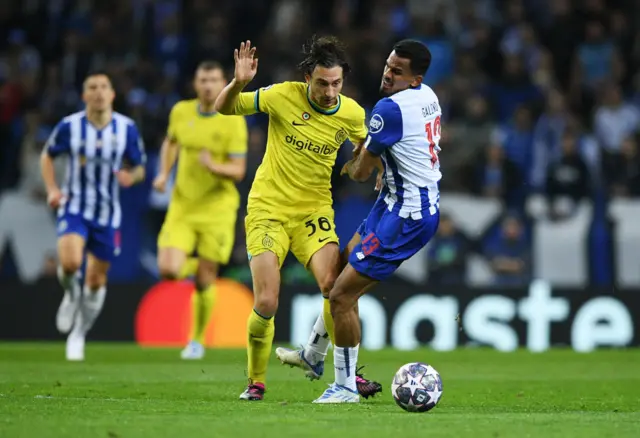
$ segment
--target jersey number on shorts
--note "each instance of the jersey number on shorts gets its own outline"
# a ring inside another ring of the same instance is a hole
[[[361,245],[363,254],[366,256],[370,254],[376,250],[380,246],[380,242],[378,238],[373,233],[369,233],[363,240]]]
[[[325,217],[321,217],[317,219],[318,224],[317,227],[313,220],[310,220],[305,223],[305,227],[312,228],[308,236],[309,237],[313,236],[316,232],[318,227],[323,231],[328,232],[326,231],[331,231],[331,224],[329,220]]]
[[[429,142],[429,152],[431,156],[431,163],[433,168],[438,162],[438,154],[436,149],[436,145],[434,141],[435,136],[438,140],[441,135],[441,117],[437,116],[433,121],[429,121],[425,126],[426,135]]]

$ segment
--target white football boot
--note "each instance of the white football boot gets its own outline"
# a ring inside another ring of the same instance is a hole
[[[355,392],[346,387],[333,383],[325,391],[319,398],[313,401],[313,403],[322,404],[352,403],[359,403],[360,397],[357,391]]]
[[[284,364],[300,368],[304,371],[306,377],[312,380],[317,380],[321,378],[324,372],[324,361],[321,361],[314,365],[311,364],[304,356],[304,349],[294,350],[282,347],[278,347],[276,350],[276,357]]]
[[[65,291],[63,298],[57,312],[56,319],[56,326],[59,332],[65,334],[69,333],[74,324],[74,320],[80,306],[81,296],[79,287],[75,286],[69,291]]]
[[[184,360],[199,360],[204,358],[205,353],[205,349],[203,345],[196,341],[192,339],[187,345],[181,352],[181,358]]]
[[[83,330],[82,312],[78,312],[76,315],[74,328],[68,335],[66,343],[66,359],[69,361],[84,361],[85,343],[85,333]]]

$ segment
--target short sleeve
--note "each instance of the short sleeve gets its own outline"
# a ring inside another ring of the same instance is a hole
[[[248,139],[247,124],[245,118],[241,116],[233,116],[233,128],[231,132],[230,143],[228,147],[228,156],[234,158],[241,158],[246,156],[248,145]]]
[[[178,103],[173,106],[169,115],[169,122],[167,132],[167,137],[173,141],[177,140],[177,128],[179,116],[180,108],[180,103]]]
[[[45,150],[48,155],[53,158],[62,154],[67,154],[71,151],[70,140],[71,135],[70,130],[70,123],[64,120],[57,124],[48,139],[45,145]]]
[[[146,156],[144,148],[144,143],[135,124],[132,123],[127,126],[127,131],[125,152],[125,156],[129,162],[130,165],[135,166],[144,165],[146,162]]]
[[[287,89],[287,83],[280,83],[264,87],[252,92],[240,93],[234,109],[234,114],[248,115],[260,112],[272,115],[277,111],[280,96],[286,93]]]
[[[365,143],[366,149],[374,155],[379,156],[386,150],[402,139],[403,133],[403,124],[401,110],[396,102],[388,98],[384,98],[377,103],[373,110],[369,125],[369,134]]]
[[[366,124],[365,110],[362,107],[358,106],[358,115],[355,119],[349,137],[350,141],[355,145],[360,144],[366,140],[368,130]]]
[[[246,92],[240,93],[236,102],[233,113],[239,115],[251,115],[259,112],[257,104],[258,91],[254,91],[250,92]]]

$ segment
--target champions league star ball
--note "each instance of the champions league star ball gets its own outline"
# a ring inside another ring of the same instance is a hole
[[[391,392],[396,403],[403,409],[410,412],[427,412],[436,406],[442,395],[443,387],[440,375],[434,368],[424,363],[416,362],[403,365],[397,372],[394,377],[391,387]]]

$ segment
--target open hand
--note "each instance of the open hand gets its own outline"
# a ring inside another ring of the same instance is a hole
[[[235,71],[235,81],[241,84],[247,84],[254,78],[257,72],[258,59],[254,57],[256,52],[256,47],[251,47],[251,43],[248,39],[246,42],[242,42],[239,49],[234,49]]]

